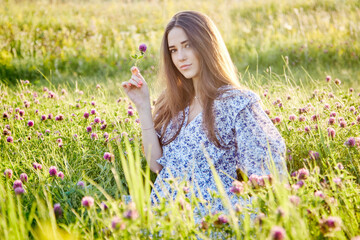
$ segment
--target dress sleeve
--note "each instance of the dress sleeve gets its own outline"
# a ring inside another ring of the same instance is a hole
[[[236,144],[238,152],[238,158],[236,163],[237,167],[249,177],[253,174],[260,176],[261,175],[270,174],[271,170],[276,170],[279,174],[280,179],[282,180],[287,178],[287,171],[285,161],[285,154],[286,148],[284,140],[277,129],[262,108],[260,104],[260,98],[254,93],[252,93],[251,101],[247,105],[247,106],[237,113],[234,118],[234,128]]]

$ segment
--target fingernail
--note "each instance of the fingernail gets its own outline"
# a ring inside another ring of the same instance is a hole
[[[129,88],[131,85],[131,83],[128,83]]]
[[[139,84],[136,86],[140,88],[142,86]]]
[[[143,84],[143,82],[141,81],[139,81],[139,84]]]

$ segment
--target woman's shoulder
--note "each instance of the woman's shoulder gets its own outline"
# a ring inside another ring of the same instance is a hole
[[[229,85],[224,85],[218,89],[218,94],[214,104],[216,104],[225,105],[223,104],[230,105],[236,105],[240,107],[245,107],[246,105],[254,103],[261,100],[259,96],[254,92],[252,90],[239,88],[235,86]]]

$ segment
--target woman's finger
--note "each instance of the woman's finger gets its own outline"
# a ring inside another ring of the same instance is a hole
[[[144,80],[136,75],[132,75],[132,79],[134,79],[138,84],[142,85],[144,82]]]
[[[141,84],[140,84],[132,78],[128,81],[129,84],[128,85],[129,87],[133,86],[137,87],[141,87]]]

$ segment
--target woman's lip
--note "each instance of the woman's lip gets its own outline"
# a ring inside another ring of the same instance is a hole
[[[180,67],[180,69],[185,70],[187,69],[192,65],[190,64],[186,65],[184,65]]]

